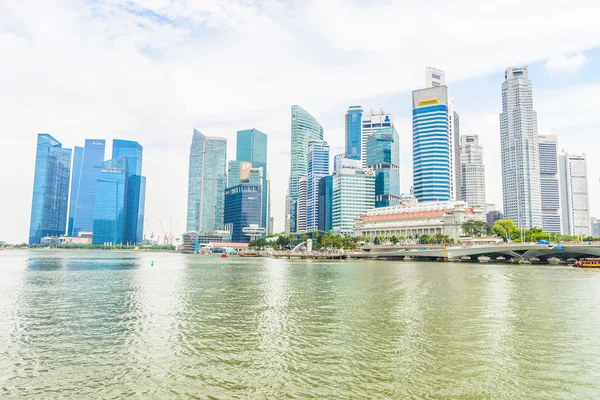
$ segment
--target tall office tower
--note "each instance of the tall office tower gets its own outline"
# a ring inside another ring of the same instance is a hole
[[[248,183],[250,178],[250,170],[252,167],[252,163],[246,161],[230,160],[229,165],[227,177],[227,187],[231,187],[239,185],[241,183]]]
[[[251,162],[253,168],[263,168],[263,177],[262,188],[263,192],[262,199],[262,219],[259,226],[267,229],[268,221],[268,215],[267,211],[268,207],[268,186],[266,181],[268,172],[267,165],[267,134],[255,129],[242,130],[237,132],[236,153],[236,160],[241,161],[246,161]]]
[[[375,132],[385,127],[390,127],[394,125],[393,114],[382,109],[377,112],[372,109],[363,115],[362,120],[361,143],[361,155],[362,167],[366,168],[367,164],[366,155],[366,146],[367,138]]]
[[[318,189],[319,181],[325,176],[329,175],[329,154],[330,148],[326,141],[310,141],[308,145],[308,162],[307,189],[306,232],[318,231],[318,203],[319,195]]]
[[[296,203],[296,232],[300,233],[307,232],[307,216],[308,194],[307,190],[308,188],[308,177],[302,177],[299,179],[298,192],[298,199]]]
[[[224,218],[224,224],[231,227],[232,242],[242,243],[246,243],[250,242],[250,237],[244,234],[243,229],[253,224],[260,225],[262,213],[262,206],[261,202],[262,192],[262,186],[259,184],[244,183],[228,188],[224,192],[225,209]]]
[[[345,234],[352,235],[354,232],[356,217],[375,207],[375,176],[373,170],[360,168],[361,164],[354,169],[350,163],[346,163],[333,175],[332,190],[332,231],[338,234]]]
[[[379,130],[374,133],[367,138],[367,152],[366,154],[367,166],[374,171],[375,177],[375,207],[377,208],[400,204],[400,181],[399,164],[400,160],[399,141],[399,136],[394,126],[390,126]]]
[[[361,106],[350,106],[345,117],[345,157],[352,159],[359,160],[361,159],[362,150],[362,115],[363,111]]]
[[[426,67],[426,88],[429,88],[441,86],[446,86],[445,76],[445,72],[441,70],[434,68],[430,67]]]
[[[223,229],[224,223],[224,191],[227,179],[226,172],[226,156],[227,141],[223,138],[205,136],[194,128],[193,137],[190,152],[188,187],[187,232],[210,232]]]
[[[340,154],[338,154],[334,156],[333,169],[334,172],[338,170],[342,159],[346,158],[344,153]]]
[[[446,201],[450,199],[450,151],[447,86],[438,86],[436,87],[417,90],[412,92],[413,108],[413,175],[414,195],[419,202],[440,201]]]
[[[545,232],[556,234],[563,232],[562,225],[560,186],[559,182],[558,151],[557,136],[553,135],[548,135],[544,136],[538,136],[539,163],[540,173],[542,227]]]
[[[143,228],[145,212],[145,201],[146,177],[142,176],[143,147],[138,142],[134,141],[116,139],[113,140],[112,155],[112,159],[123,157],[127,158],[128,181],[127,188],[127,201],[125,209],[125,228],[124,232],[123,243],[130,245],[141,244],[143,241]]]
[[[128,190],[128,157],[121,156],[104,162],[100,177],[97,182],[94,206],[94,218],[92,244],[123,244],[125,236],[126,214],[126,210]]]
[[[290,222],[290,213],[291,199],[288,192],[286,195],[285,200],[285,205],[284,226],[284,232],[287,234],[291,233]]]
[[[39,244],[43,237],[64,235],[66,231],[69,195],[69,183],[71,168],[71,149],[63,149],[61,143],[48,134],[38,134],[36,153],[32,202],[29,236],[29,244]]]
[[[511,219],[520,228],[542,227],[542,212],[540,182],[540,173],[537,130],[537,114],[533,108],[532,84],[528,77],[528,67],[508,67],[505,73],[505,81],[502,85],[502,112],[500,116],[502,175],[504,214],[507,219]]]
[[[461,194],[460,198],[470,206],[479,206],[486,207],[485,169],[483,159],[483,147],[479,144],[479,135],[467,135],[461,137],[461,149],[462,149],[460,162],[461,168],[462,181]]]
[[[563,151],[560,156],[560,165],[561,201],[563,225],[563,233],[579,236],[580,235],[588,236],[591,234],[588,190],[586,154],[577,155],[568,153]]]
[[[81,166],[78,190],[75,207],[72,235],[76,236],[81,232],[93,232],[94,220],[94,202],[96,194],[96,184],[101,174],[103,168],[105,153],[105,140],[93,139],[86,139],[84,146],[83,157],[81,162]]]
[[[71,184],[69,206],[69,217],[67,233],[68,236],[72,236],[73,232],[73,226],[76,204],[78,191],[80,180],[81,169],[84,149],[75,145],[73,153],[73,158],[71,180]]]
[[[328,232],[332,230],[332,218],[333,210],[332,206],[333,200],[333,175],[327,175],[319,180],[318,189],[318,230],[321,232]]]
[[[272,215],[271,206],[271,182],[270,177],[271,176],[267,175],[267,211],[268,221],[266,233],[268,235],[274,233],[273,228],[274,219]]]
[[[308,166],[308,142],[311,140],[323,140],[323,129],[316,119],[299,106],[295,105],[291,107],[291,175],[289,185],[290,207],[290,232],[297,232],[296,221],[296,214],[299,191],[299,178],[307,176]]]

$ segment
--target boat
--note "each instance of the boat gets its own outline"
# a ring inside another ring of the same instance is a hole
[[[574,261],[573,264],[574,267],[585,268],[600,268],[600,258],[582,258]]]
[[[241,257],[261,257],[261,253],[257,251],[243,251],[238,253],[238,255]]]
[[[225,253],[221,253],[220,258],[228,258],[228,257],[227,253],[223,252]]]

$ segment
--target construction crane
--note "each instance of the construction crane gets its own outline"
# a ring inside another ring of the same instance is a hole
[[[168,239],[166,234],[165,233],[163,225],[161,220],[159,217],[159,221],[161,228],[161,229],[163,236],[163,240],[165,245],[168,244],[167,241]],[[157,241],[160,242],[160,239]]]

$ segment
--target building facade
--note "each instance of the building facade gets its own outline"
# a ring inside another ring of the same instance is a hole
[[[350,106],[345,117],[345,157],[352,159],[359,160],[361,159],[362,149],[362,115],[363,111],[361,106]]]
[[[75,146],[73,150],[73,161],[71,171],[71,185],[69,205],[69,217],[67,235],[72,237],[73,233],[73,225],[79,185],[80,181],[80,177],[82,165],[84,148]]]
[[[505,81],[502,85],[502,112],[500,116],[501,153],[502,167],[502,179],[504,210],[505,217],[512,220],[520,228],[542,227],[542,213],[537,123],[537,114],[533,108],[532,84],[528,77],[528,67],[508,67],[505,73]]]
[[[368,137],[366,143],[367,147],[366,158],[367,167],[373,170],[375,177],[375,206],[376,208],[399,204],[400,200],[400,176],[399,165],[400,161],[399,136],[394,126],[391,126],[380,129]]]
[[[443,86],[414,90],[412,95],[413,105],[413,182],[414,194],[419,202],[446,201],[450,200],[450,141],[449,137],[447,88]]]
[[[328,232],[332,230],[333,202],[333,175],[327,175],[320,179],[318,185],[318,230],[321,232]]]
[[[563,232],[562,225],[562,218],[558,160],[558,147],[557,138],[554,134],[553,135],[538,136],[538,147],[539,157],[542,223],[542,227],[545,232],[556,234]]]
[[[486,203],[485,170],[483,158],[483,147],[479,144],[479,135],[466,135],[461,137],[461,157],[460,161],[462,178],[461,183],[461,199],[471,206],[478,206],[485,207]]]
[[[233,242],[250,243],[250,237],[245,235],[243,229],[248,227],[253,224],[259,225],[262,217],[262,206],[261,202],[262,192],[262,186],[248,183],[245,183],[225,189],[225,212],[224,221],[225,225],[231,227],[231,239]]]
[[[318,222],[319,181],[324,177],[329,175],[329,156],[330,148],[326,141],[310,141],[308,145],[308,164],[306,214],[306,232],[313,232],[318,230]]]
[[[205,136],[201,132],[194,130],[190,153],[188,185],[187,231],[202,232],[210,232],[223,229],[224,219],[224,191],[227,184],[226,168],[226,156],[227,141],[223,138]]]
[[[373,209],[360,216],[357,221],[355,235],[374,237],[380,236],[387,237],[394,236],[408,238],[414,235],[422,235],[426,234],[434,236],[438,234],[447,235],[454,240],[458,240],[462,234],[462,224],[467,221],[473,219],[485,221],[485,209],[479,206],[471,207],[464,202],[448,201],[444,202],[436,202],[405,204],[383,208]]]
[[[126,215],[126,211],[128,188],[128,157],[118,157],[104,162],[100,177],[97,182],[96,187],[96,192],[94,204],[94,218],[92,244],[123,244],[125,236]]]
[[[297,204],[299,193],[299,181],[301,177],[306,177],[308,169],[308,142],[311,140],[323,140],[323,129],[316,119],[305,110],[295,104],[291,110],[291,173],[289,185],[290,207],[290,232],[297,232],[296,219]]]
[[[363,114],[362,119],[361,142],[361,154],[362,168],[367,168],[367,156],[366,152],[367,138],[377,131],[383,128],[392,127],[394,124],[393,113],[381,109],[378,111],[371,109],[369,111]]]
[[[296,232],[301,233],[308,232],[307,228],[307,219],[308,197],[308,179],[306,176],[299,179],[298,194],[298,199],[296,203]]]
[[[66,234],[69,194],[69,184],[71,169],[71,159],[72,153],[71,149],[63,149],[61,143],[49,134],[38,134],[37,141],[32,202],[29,236],[29,244],[41,244],[41,239],[47,236],[60,236]]]
[[[343,234],[352,235],[354,232],[355,221],[358,216],[364,214],[369,210],[375,207],[375,173],[369,169],[343,167],[333,174],[332,189],[332,231],[337,234]]]
[[[338,170],[340,168],[341,162],[342,159],[346,158],[344,153],[342,153],[334,156],[333,165],[333,170],[334,172]]]
[[[268,169],[267,164],[267,135],[259,130],[253,129],[242,130],[237,132],[236,151],[236,160],[250,162],[253,168],[262,168],[263,173],[262,192],[262,218],[260,226],[266,228],[268,224],[268,212],[269,205],[267,200],[269,199],[267,180]]]
[[[289,190],[285,197],[284,214],[285,212],[284,219],[284,232],[287,234],[291,233],[291,224],[290,226],[291,220],[291,212],[290,208],[291,204],[291,198],[289,195]]]
[[[586,154],[572,154],[563,151],[560,156],[560,180],[561,184],[563,233],[575,236],[583,235],[588,237],[591,233],[588,188],[587,175],[587,159]]]
[[[216,243],[231,242],[232,238],[230,232],[226,231],[218,231],[211,233],[207,233],[187,232],[183,234],[183,253],[196,253],[200,252],[203,247],[208,247],[210,243]]]

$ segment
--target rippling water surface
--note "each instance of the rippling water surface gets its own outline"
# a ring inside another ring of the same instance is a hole
[[[580,270],[564,266],[537,266],[424,263],[369,261],[317,262],[189,256],[175,254],[14,251],[0,253],[0,398],[185,398],[576,398],[600,399],[600,271]]]

